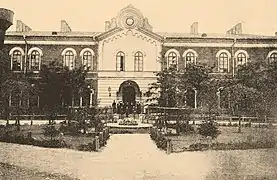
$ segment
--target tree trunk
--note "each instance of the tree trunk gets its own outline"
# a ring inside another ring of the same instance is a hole
[[[239,133],[241,133],[241,117],[239,117],[238,132]]]

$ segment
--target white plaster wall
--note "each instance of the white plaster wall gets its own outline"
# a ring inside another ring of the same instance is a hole
[[[104,40],[99,42],[99,71],[116,71],[116,56],[117,52],[121,51],[125,53],[125,71],[134,71],[134,55],[137,51],[141,51],[144,55],[143,66],[143,71],[159,71],[160,69],[159,56],[161,48],[161,44],[157,41],[141,33],[136,30],[125,30],[118,33]]]

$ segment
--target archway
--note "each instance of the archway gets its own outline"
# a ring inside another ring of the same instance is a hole
[[[124,88],[126,91],[126,87],[128,91],[128,88],[131,92],[132,90],[129,89],[132,88],[135,92],[135,99],[139,98],[140,96],[141,98],[141,94],[140,89],[137,83],[133,81],[129,80],[126,81],[123,82],[123,84],[122,82],[117,93],[117,97],[120,98],[121,96],[123,101]]]
[[[123,104],[128,105],[126,106],[131,105],[135,105],[136,103],[136,92],[134,87],[132,86],[126,86],[124,87],[123,88],[123,92],[122,96]]]
[[[126,113],[126,115],[134,113],[141,113],[141,106],[140,102],[141,98],[141,94],[140,89],[137,83],[133,81],[129,80],[125,81],[121,84],[117,93],[118,104],[119,104],[121,110],[120,113]]]

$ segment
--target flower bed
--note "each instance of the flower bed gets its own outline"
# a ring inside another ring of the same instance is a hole
[[[128,120],[124,120],[122,121],[121,121],[117,124],[121,125],[125,125],[136,126],[138,125],[137,121]]]

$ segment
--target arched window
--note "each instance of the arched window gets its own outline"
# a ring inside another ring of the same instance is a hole
[[[275,52],[271,53],[271,55],[269,57],[269,62],[272,62],[277,60],[277,52]]]
[[[92,53],[89,51],[85,51],[83,54],[83,58],[82,56],[83,61],[83,65],[86,70],[91,69],[92,65]]]
[[[29,58],[29,66],[28,66],[30,71],[39,71],[40,69],[40,60],[41,56],[39,52],[37,50],[33,50],[30,55]]]
[[[26,68],[27,67],[29,71],[39,71],[40,69],[41,62],[41,58],[43,54],[41,49],[37,47],[31,47],[33,48],[29,49],[28,54],[27,64]]]
[[[134,56],[134,70],[137,71],[143,71],[143,53],[141,52],[136,52]]]
[[[174,52],[170,52],[167,57],[168,67],[168,68],[175,65],[177,66],[178,64],[178,57],[176,53]]]
[[[187,49],[183,54],[182,56],[185,62],[185,66],[189,65],[190,64],[196,64],[197,58],[198,56],[196,51],[192,49]]]
[[[68,67],[70,71],[71,70],[74,69],[75,65],[75,56],[73,52],[69,50],[65,52],[64,57],[64,65]]]
[[[85,70],[89,70],[92,71],[93,69],[93,58],[95,54],[93,50],[90,48],[85,48],[80,52],[80,56],[82,60],[82,65],[83,65]]]
[[[122,52],[118,52],[116,56],[116,70],[119,71],[125,71],[125,54]]]
[[[218,68],[219,72],[224,72],[222,73],[228,72],[229,58],[227,53],[225,52],[223,52],[219,54],[218,61]]]
[[[249,55],[248,55],[247,51],[243,50],[239,50],[235,53],[234,57],[235,57],[236,66],[242,65],[246,63],[247,63],[248,59],[249,59]]]
[[[22,63],[23,58],[22,58],[23,56],[21,52],[22,51],[16,50],[14,50],[11,55],[11,70],[14,71],[19,71],[23,70],[23,61]]]
[[[240,52],[237,56],[237,65],[242,65],[246,63],[247,62],[247,58],[246,54],[241,52],[241,54]]]
[[[194,53],[192,52],[188,52],[186,55],[185,59],[186,61],[186,65],[189,64],[195,64],[196,62],[196,57]]]

